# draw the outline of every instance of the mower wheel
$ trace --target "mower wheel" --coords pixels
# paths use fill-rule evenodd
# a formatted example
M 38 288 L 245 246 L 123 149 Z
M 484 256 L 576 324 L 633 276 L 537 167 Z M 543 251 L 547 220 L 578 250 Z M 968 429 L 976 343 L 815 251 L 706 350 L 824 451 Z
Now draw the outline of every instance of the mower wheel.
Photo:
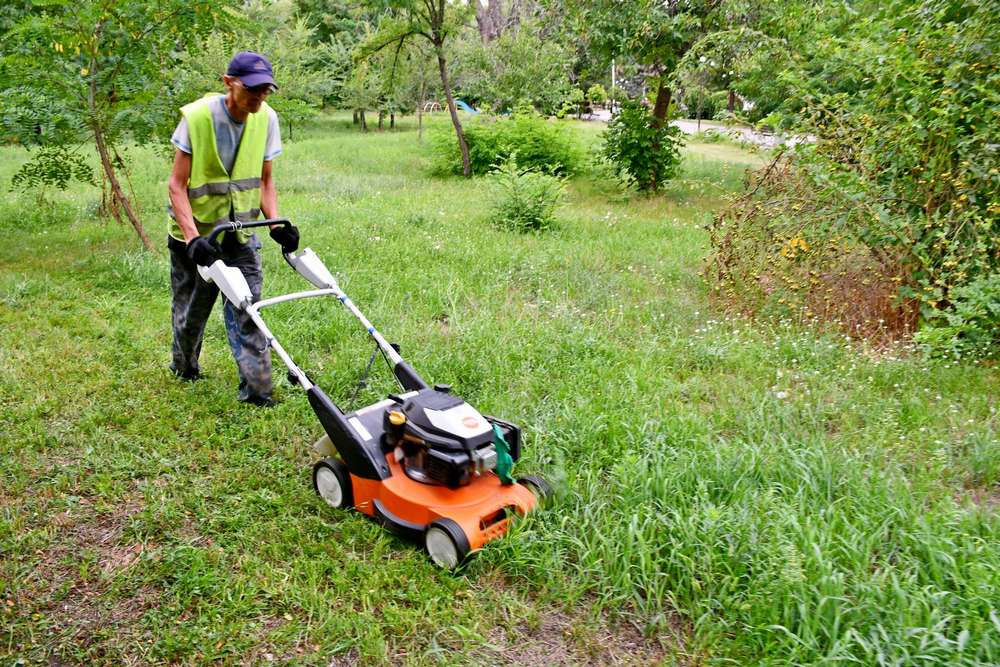
M 313 468 L 313 486 L 318 495 L 330 506 L 336 508 L 349 508 L 353 506 L 353 498 L 351 481 L 349 472 L 345 464 L 338 459 L 330 457 L 318 461 Z
M 552 497 L 552 488 L 545 480 L 540 477 L 532 475 L 527 475 L 518 479 L 517 482 L 528 489 L 535 497 L 540 506 L 544 504 Z
M 433 562 L 444 569 L 451 570 L 459 566 L 470 553 L 469 539 L 456 521 L 444 518 L 433 521 L 425 531 L 425 547 Z

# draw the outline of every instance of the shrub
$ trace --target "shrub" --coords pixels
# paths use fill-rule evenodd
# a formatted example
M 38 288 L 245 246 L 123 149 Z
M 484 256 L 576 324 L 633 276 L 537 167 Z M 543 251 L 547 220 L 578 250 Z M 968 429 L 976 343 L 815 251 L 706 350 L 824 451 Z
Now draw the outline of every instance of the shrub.
M 686 110 L 686 117 L 694 119 L 698 118 L 705 119 L 712 119 L 719 110 L 726 108 L 727 92 L 714 92 L 702 86 L 694 86 L 684 91 L 682 102 Z
M 464 127 L 473 174 L 484 175 L 490 172 L 494 165 L 501 163 L 516 153 L 519 166 L 557 175 L 571 175 L 579 172 L 583 165 L 583 154 L 570 128 L 543 118 L 529 107 L 520 106 L 510 118 L 492 119 L 479 116 Z M 432 136 L 432 171 L 438 175 L 451 174 L 458 175 L 462 173 L 461 155 L 454 132 L 450 130 L 436 133 Z
M 970 359 L 1000 356 L 1000 273 L 980 277 L 968 284 L 955 288 L 950 295 L 952 308 L 945 310 L 936 310 L 932 312 L 925 327 L 918 332 L 914 338 L 929 356 L 938 356 Z
M 868 213 L 864 205 L 822 185 L 803 164 L 780 155 L 770 165 L 747 177 L 747 193 L 717 215 L 709 227 L 712 252 L 707 270 L 715 288 L 715 297 L 729 308 L 746 313 L 771 315 L 776 317 L 833 322 L 851 335 L 872 339 L 887 339 L 914 329 L 918 310 L 912 300 L 899 299 L 898 285 L 906 279 L 905 257 L 899 249 L 882 243 L 873 249 L 873 240 L 862 233 Z
M 589 102 L 594 105 L 604 105 L 608 100 L 608 94 L 602 85 L 598 83 L 593 85 L 589 88 L 588 88 L 586 97 Z
M 646 108 L 633 101 L 624 101 L 620 112 L 609 123 L 607 131 L 603 134 L 605 142 L 603 153 L 604 158 L 615 166 L 621 179 L 628 184 L 633 184 L 641 190 L 657 190 L 675 175 L 681 161 L 680 148 L 683 144 L 682 134 L 679 128 L 668 124 L 657 128 L 653 123 L 653 118 Z
M 563 200 L 565 192 L 565 183 L 561 178 L 540 171 L 536 169 L 519 167 L 516 153 L 495 166 L 491 173 L 496 195 L 491 220 L 498 227 L 518 232 L 543 231 L 552 227 L 555 223 L 554 212 Z
M 846 298 L 864 299 L 864 291 L 878 281 L 891 281 L 896 304 L 907 304 L 903 312 L 919 312 L 921 325 L 928 328 L 917 337 L 929 354 L 1000 356 L 996 316 L 991 314 L 993 276 L 1000 272 L 1000 125 L 992 121 L 1000 104 L 1000 70 L 994 65 L 1000 48 L 1000 15 L 990 6 L 970 0 L 923 0 L 910 4 L 888 3 L 871 23 L 857 23 L 843 39 L 844 70 L 851 69 L 862 86 L 829 90 L 826 72 L 819 81 L 809 80 L 800 131 L 816 136 L 815 143 L 800 144 L 788 169 L 775 170 L 770 178 L 752 180 L 746 197 L 716 221 L 713 240 L 719 290 L 742 308 L 753 309 L 760 290 L 739 291 L 745 277 L 776 275 L 773 269 L 762 272 L 729 247 L 750 240 L 748 235 L 790 219 L 813 248 L 817 239 L 840 239 L 877 268 L 873 273 L 862 272 Z M 831 254 L 810 268 L 820 276 L 840 275 L 841 256 Z M 790 117 L 772 113 L 761 121 L 780 130 Z M 910 331 L 913 317 L 900 317 L 898 334 Z M 818 287 L 808 282 L 801 290 L 816 297 Z
M 569 91 L 560 108 L 556 113 L 556 118 L 563 118 L 568 115 L 574 114 L 578 117 L 583 113 L 586 97 L 584 91 L 578 88 L 574 88 Z

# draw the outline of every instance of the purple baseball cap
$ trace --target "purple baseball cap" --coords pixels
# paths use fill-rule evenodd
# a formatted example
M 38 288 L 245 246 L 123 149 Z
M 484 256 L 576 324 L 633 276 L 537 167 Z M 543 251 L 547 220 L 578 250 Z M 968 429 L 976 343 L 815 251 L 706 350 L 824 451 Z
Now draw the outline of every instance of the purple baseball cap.
M 277 89 L 273 76 L 272 65 L 264 55 L 254 52 L 244 51 L 236 54 L 230 62 L 226 74 L 238 77 L 245 87 L 251 88 L 265 84 L 269 84 Z

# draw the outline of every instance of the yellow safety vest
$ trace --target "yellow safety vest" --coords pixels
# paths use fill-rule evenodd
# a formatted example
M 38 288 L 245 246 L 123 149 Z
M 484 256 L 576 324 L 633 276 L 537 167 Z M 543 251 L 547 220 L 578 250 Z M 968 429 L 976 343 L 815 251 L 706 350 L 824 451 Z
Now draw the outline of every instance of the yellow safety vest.
M 187 191 L 196 225 L 200 235 L 207 235 L 216 225 L 234 220 L 244 222 L 258 219 L 260 215 L 260 186 L 269 120 L 268 105 L 263 102 L 259 112 L 248 114 L 231 173 L 226 172 L 218 153 L 214 125 L 208 99 L 217 97 L 219 93 L 210 93 L 201 99 L 182 107 L 181 111 L 187 121 L 192 150 L 192 164 Z M 185 240 L 171 209 L 170 235 L 179 240 Z M 244 234 L 240 234 L 240 241 L 246 241 Z

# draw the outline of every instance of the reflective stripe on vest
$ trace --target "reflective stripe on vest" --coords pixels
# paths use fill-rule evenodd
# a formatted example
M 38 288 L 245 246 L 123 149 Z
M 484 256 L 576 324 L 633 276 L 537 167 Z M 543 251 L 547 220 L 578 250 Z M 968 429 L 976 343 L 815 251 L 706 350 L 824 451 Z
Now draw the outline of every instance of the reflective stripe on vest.
M 192 163 L 188 186 L 188 195 L 196 225 L 200 234 L 208 234 L 214 226 L 231 220 L 230 211 L 235 220 L 243 222 L 255 220 L 260 216 L 260 187 L 269 118 L 268 106 L 263 102 L 260 110 L 247 116 L 231 174 L 227 173 L 218 154 L 215 131 L 209 100 L 219 95 L 214 93 L 183 107 L 181 111 L 187 121 L 192 149 Z M 171 222 L 171 234 L 178 238 L 184 238 L 175 220 Z

